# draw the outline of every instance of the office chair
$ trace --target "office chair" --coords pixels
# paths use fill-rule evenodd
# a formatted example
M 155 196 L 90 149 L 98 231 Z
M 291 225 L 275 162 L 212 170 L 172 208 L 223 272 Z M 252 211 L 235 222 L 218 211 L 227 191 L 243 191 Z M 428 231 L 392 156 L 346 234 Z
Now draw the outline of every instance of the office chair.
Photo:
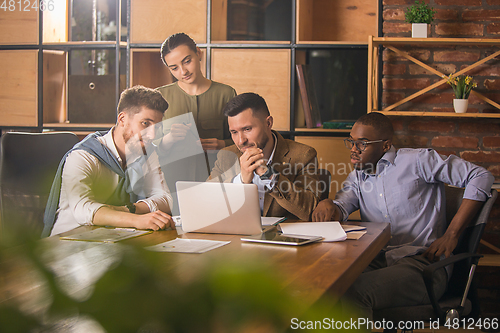
M 444 325 L 448 319 L 466 316 L 476 317 L 479 313 L 479 307 L 476 289 L 472 281 L 475 269 L 479 260 L 482 255 L 476 254 L 488 217 L 497 197 L 497 191 L 492 189 L 490 198 L 486 200 L 481 209 L 462 234 L 452 256 L 434 263 L 425 268 L 422 274 L 431 303 L 427 305 L 423 305 L 382 309 L 375 311 L 373 315 L 374 320 L 382 320 L 391 321 L 395 324 L 401 321 L 420 321 L 428 323 L 430 319 L 434 320 L 439 319 L 440 324 Z M 453 270 L 446 293 L 439 299 L 436 298 L 433 288 L 433 274 L 436 270 L 453 263 Z M 457 211 L 462 201 L 464 189 L 445 186 L 446 200 L 446 216 L 448 225 Z M 386 332 L 397 332 L 394 328 Z
M 319 198 L 320 201 L 325 199 L 329 197 L 331 181 L 331 174 L 329 170 L 325 169 L 318 169 L 317 171 L 318 177 L 321 183 L 322 188 Z
M 7 232 L 16 232 L 20 236 L 40 237 L 43 226 L 43 216 L 50 189 L 59 163 L 64 154 L 80 140 L 74 133 L 67 132 L 45 133 L 31 133 L 9 132 L 2 135 L 1 139 L 0 160 L 0 235 L 3 239 Z

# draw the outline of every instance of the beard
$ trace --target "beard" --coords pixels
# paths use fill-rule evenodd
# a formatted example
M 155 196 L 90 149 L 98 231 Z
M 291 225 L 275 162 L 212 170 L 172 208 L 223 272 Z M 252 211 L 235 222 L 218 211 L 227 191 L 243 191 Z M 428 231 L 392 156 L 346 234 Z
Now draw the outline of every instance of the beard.
M 136 134 L 133 134 L 131 130 L 125 129 L 122 135 L 124 141 L 126 145 L 126 152 L 128 156 L 129 154 L 128 158 L 131 158 L 139 156 L 143 154 L 146 155 L 146 151 L 145 144 L 142 140 L 140 133 Z
M 261 149 L 262 151 L 269 141 L 269 138 L 265 135 L 263 135 L 261 139 L 255 142 L 240 146 L 237 146 L 240 151 L 243 152 L 247 149 L 252 147 L 256 147 Z

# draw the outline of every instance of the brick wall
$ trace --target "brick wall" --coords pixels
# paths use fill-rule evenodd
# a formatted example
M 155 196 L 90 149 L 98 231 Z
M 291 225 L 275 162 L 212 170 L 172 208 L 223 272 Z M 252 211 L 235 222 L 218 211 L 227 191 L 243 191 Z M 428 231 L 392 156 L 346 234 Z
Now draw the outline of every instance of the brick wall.
M 500 181 L 500 119 L 432 117 L 391 116 L 396 132 L 394 143 L 396 147 L 430 147 L 445 155 L 454 154 L 486 168 Z M 424 0 L 438 11 L 428 31 L 429 37 L 500 38 L 500 0 Z M 404 59 L 396 56 L 392 51 L 384 50 L 382 57 L 383 61 L 382 78 L 382 108 L 438 81 L 439 77 Z M 403 48 L 413 56 L 447 75 L 462 69 L 476 61 L 496 52 L 499 48 L 485 47 L 448 47 L 427 48 Z M 477 273 L 483 316 L 498 316 L 500 312 L 500 267 L 480 267 Z M 383 0 L 383 37 L 411 37 L 411 24 L 404 22 L 404 12 L 408 5 L 414 4 L 415 0 Z M 453 112 L 452 101 L 454 97 L 452 89 L 445 84 L 401 106 L 395 110 L 438 112 Z M 496 58 L 467 73 L 478 83 L 477 91 L 500 104 L 500 59 Z M 493 209 L 483 239 L 500 248 L 500 198 Z M 500 113 L 499 110 L 471 95 L 469 99 L 469 108 L 467 112 L 490 113 Z M 481 245 L 479 253 L 495 253 L 487 247 Z

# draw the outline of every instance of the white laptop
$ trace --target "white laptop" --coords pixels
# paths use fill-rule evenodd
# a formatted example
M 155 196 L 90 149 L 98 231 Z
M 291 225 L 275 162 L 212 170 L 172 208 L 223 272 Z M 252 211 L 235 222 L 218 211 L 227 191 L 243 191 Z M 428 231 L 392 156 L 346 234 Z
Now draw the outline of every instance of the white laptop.
M 243 235 L 251 235 L 260 234 L 262 230 L 258 192 L 256 184 L 236 184 L 230 183 L 208 182 L 177 181 L 176 186 L 183 231 L 188 232 L 215 233 Z

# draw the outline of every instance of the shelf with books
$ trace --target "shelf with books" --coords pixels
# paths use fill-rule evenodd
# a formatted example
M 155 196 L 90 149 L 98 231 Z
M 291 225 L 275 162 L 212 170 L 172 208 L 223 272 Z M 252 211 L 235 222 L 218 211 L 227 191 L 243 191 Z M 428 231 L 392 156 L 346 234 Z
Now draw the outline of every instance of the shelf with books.
M 328 47 L 317 48 L 313 45 L 309 48 L 297 49 L 295 60 L 297 66 L 306 66 L 311 74 L 317 103 L 311 103 L 317 105 L 320 117 L 320 124 L 314 124 L 315 131 L 331 132 L 348 130 L 354 121 L 366 112 L 366 89 L 363 85 L 367 79 L 367 50 L 365 45 L 332 45 Z M 306 121 L 301 91 L 300 78 L 298 78 L 294 89 L 298 92 L 295 105 L 295 131 L 301 131 L 308 127 Z

